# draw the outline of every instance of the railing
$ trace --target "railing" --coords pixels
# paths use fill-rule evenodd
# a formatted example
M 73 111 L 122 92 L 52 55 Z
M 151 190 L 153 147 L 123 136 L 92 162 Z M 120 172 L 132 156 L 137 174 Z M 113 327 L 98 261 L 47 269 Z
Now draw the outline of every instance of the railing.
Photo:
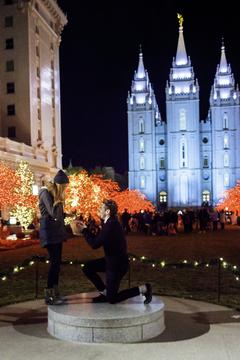
M 221 299 L 222 281 L 222 273 L 224 269 L 230 270 L 232 274 L 236 281 L 240 281 L 240 271 L 237 266 L 229 263 L 225 262 L 223 258 L 212 259 L 207 262 L 188 262 L 186 259 L 181 262 L 166 262 L 160 259 L 151 259 L 144 256 L 137 256 L 133 254 L 129 254 L 129 270 L 127 275 L 127 279 L 129 288 L 131 287 L 133 271 L 133 264 L 141 265 L 140 263 L 148 265 L 153 268 L 157 268 L 161 269 L 165 268 L 180 269 L 213 268 L 217 271 L 217 287 L 216 285 L 217 292 L 216 297 L 219 304 Z M 39 278 L 40 280 L 39 264 L 42 263 L 49 264 L 49 258 L 47 257 L 35 255 L 31 257 L 24 260 L 21 264 L 17 265 L 13 268 L 6 271 L 2 271 L 0 274 L 0 281 L 7 281 L 13 276 L 29 267 L 33 267 L 35 270 L 35 282 L 34 286 L 35 290 L 35 298 L 37 299 L 39 295 Z M 77 259 L 72 260 L 63 260 L 61 265 L 80 265 L 82 268 L 84 265 L 84 261 Z

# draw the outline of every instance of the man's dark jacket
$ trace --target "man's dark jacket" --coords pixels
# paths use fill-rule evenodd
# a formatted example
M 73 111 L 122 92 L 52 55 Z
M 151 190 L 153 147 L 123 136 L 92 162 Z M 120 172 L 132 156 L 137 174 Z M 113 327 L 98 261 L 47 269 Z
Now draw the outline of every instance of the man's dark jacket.
M 93 234 L 88 228 L 83 230 L 83 234 L 89 244 L 93 249 L 97 249 L 103 246 L 106 262 L 107 270 L 116 271 L 120 270 L 119 267 L 127 267 L 128 262 L 127 247 L 126 239 L 121 225 L 116 217 L 110 217 L 103 226 L 101 230 L 98 235 Z

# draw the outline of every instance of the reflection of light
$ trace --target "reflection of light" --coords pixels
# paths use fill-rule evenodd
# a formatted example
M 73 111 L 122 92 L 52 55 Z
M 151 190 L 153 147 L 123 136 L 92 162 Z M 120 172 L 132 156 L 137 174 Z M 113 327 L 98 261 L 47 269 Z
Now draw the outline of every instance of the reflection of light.
M 178 79 L 191 78 L 191 72 L 187 71 L 183 71 L 179 72 L 174 72 L 173 77 L 173 79 Z
M 233 97 L 234 101 L 237 97 L 236 92 L 234 92 Z
M 185 93 L 189 93 L 189 86 L 186 86 L 182 88 L 183 87 L 180 87 L 176 86 L 175 89 L 175 93 L 178 94 Z
M 136 83 L 135 84 L 135 89 L 138 91 L 142 91 L 144 88 L 144 82 L 138 82 Z
M 220 78 L 218 82 L 220 86 L 221 85 L 229 85 L 230 84 L 230 80 L 228 79 Z
M 150 97 L 148 100 L 149 105 L 150 104 L 152 104 L 152 99 Z
M 131 96 L 130 101 L 131 106 L 133 103 L 133 98 Z
M 16 217 L 10 216 L 10 217 L 9 221 L 10 225 L 16 225 L 17 222 Z
M 196 93 L 196 88 L 197 87 L 193 86 L 193 93 Z
M 39 188 L 38 190 L 38 185 L 34 184 L 32 186 L 32 194 L 34 195 L 38 195 L 39 191 L 38 192 Z
M 229 98 L 229 90 L 221 90 L 220 95 L 221 99 L 225 99 Z
M 217 93 L 218 92 L 214 91 L 214 100 L 218 99 L 217 98 Z
M 187 60 L 184 56 L 184 58 L 178 58 L 176 62 L 176 65 L 181 65 L 179 66 L 186 65 L 187 64 Z
M 145 102 L 145 95 L 138 95 L 137 93 L 136 98 L 137 105 L 138 104 L 144 104 Z
M 171 86 L 169 89 L 169 93 L 171 96 L 172 93 Z

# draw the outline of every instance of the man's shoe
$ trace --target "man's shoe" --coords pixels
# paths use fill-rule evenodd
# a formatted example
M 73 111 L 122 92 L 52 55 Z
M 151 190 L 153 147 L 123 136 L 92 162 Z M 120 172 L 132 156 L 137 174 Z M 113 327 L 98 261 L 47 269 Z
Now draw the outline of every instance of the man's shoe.
M 147 289 L 146 293 L 143 294 L 145 297 L 144 303 L 145 305 L 150 303 L 152 300 L 152 285 L 150 283 L 146 283 L 145 285 Z
M 93 298 L 92 297 L 92 302 L 95 303 L 103 303 L 107 302 L 107 297 L 105 295 L 101 294 L 97 296 Z

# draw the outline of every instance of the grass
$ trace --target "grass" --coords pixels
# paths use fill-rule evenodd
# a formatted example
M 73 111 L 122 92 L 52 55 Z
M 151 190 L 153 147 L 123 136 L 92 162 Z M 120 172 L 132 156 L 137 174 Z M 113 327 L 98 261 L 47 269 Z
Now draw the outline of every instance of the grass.
M 185 259 L 189 261 L 209 261 L 210 259 L 222 257 L 231 264 L 240 265 L 238 257 L 240 249 L 240 228 L 231 226 L 226 231 L 210 232 L 204 235 L 195 233 L 185 235 L 181 233 L 174 237 L 148 237 L 135 234 L 128 236 L 128 248 L 129 252 L 137 255 L 169 262 L 181 262 Z M 218 270 L 217 266 L 191 268 L 178 266 L 161 268 L 159 265 L 153 268 L 151 261 L 147 262 L 131 262 L 131 270 L 130 274 L 131 286 L 135 286 L 145 282 L 152 282 L 154 294 L 175 296 L 195 299 L 217 303 L 218 299 Z M 36 291 L 36 264 L 27 267 L 22 271 L 13 275 L 8 280 L 0 282 L 0 306 L 21 301 L 34 299 Z M 79 265 L 61 265 L 60 287 L 65 295 L 94 290 L 93 286 L 84 276 Z M 221 291 L 220 304 L 232 307 L 240 307 L 240 283 L 236 281 L 231 269 L 221 269 Z M 46 251 L 37 245 L 24 248 L 0 252 L 0 272 L 6 270 L 22 263 L 24 259 L 37 254 L 46 256 Z M 69 240 L 64 246 L 63 259 L 67 260 L 80 259 L 84 261 L 96 257 L 103 256 L 102 250 L 91 250 L 82 237 Z M 38 297 L 42 298 L 47 276 L 48 264 L 40 263 L 38 281 Z M 120 284 L 122 288 L 128 287 L 128 273 Z

